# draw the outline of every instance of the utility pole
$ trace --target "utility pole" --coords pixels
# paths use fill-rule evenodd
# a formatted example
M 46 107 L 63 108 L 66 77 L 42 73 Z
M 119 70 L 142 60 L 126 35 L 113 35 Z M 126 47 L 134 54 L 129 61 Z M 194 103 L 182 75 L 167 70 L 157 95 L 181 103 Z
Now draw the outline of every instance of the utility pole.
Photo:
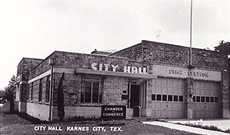
M 193 0 L 191 0 L 190 7 L 190 32 L 189 30 L 190 40 L 189 52 L 188 63 L 188 67 L 187 80 L 186 97 L 187 95 L 186 108 L 186 115 L 187 119 L 192 119 L 193 117 L 193 107 L 192 103 L 193 97 L 193 84 L 192 73 L 191 75 L 192 69 L 195 67 L 192 64 L 192 30 L 193 26 L 192 28 L 193 16 Z

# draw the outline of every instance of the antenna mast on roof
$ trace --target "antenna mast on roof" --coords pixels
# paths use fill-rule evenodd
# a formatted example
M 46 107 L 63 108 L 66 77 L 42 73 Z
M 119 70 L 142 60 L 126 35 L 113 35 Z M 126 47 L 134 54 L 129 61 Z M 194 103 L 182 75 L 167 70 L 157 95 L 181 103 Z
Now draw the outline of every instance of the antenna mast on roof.
M 192 21 L 193 17 L 193 11 L 192 13 L 193 7 L 193 0 L 191 0 L 190 9 L 190 42 L 189 55 L 189 67 L 193 66 L 192 65 L 192 25 L 193 19 Z

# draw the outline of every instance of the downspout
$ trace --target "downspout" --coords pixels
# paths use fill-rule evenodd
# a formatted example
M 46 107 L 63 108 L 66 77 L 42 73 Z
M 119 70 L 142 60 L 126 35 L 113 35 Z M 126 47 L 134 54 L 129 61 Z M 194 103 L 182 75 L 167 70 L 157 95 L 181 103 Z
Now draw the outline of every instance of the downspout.
M 50 80 L 50 84 L 49 99 L 49 121 L 52 121 L 53 119 L 53 114 L 52 116 L 53 108 L 53 75 L 54 63 L 53 59 L 49 59 L 49 64 L 51 67 Z

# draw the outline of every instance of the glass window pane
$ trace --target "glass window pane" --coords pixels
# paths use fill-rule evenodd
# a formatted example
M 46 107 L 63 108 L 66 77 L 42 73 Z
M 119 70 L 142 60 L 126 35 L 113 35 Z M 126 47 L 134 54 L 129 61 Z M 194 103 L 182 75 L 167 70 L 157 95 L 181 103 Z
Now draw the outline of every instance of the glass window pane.
M 85 96 L 85 103 L 90 103 L 91 101 L 91 83 L 87 81 L 85 81 L 84 84 L 84 89 L 83 90 L 85 93 L 84 98 Z
M 183 102 L 183 96 L 179 96 L 179 101 L 182 102 Z
M 157 100 L 160 101 L 161 101 L 161 95 L 158 94 L 157 96 Z
M 155 100 L 155 94 L 152 94 L 152 100 Z
M 174 95 L 174 101 L 178 101 L 178 96 L 176 95 Z
M 209 102 L 209 97 L 206 97 L 206 102 Z
M 163 95 L 163 101 L 167 101 L 167 95 Z
M 195 96 L 193 96 L 193 102 L 197 101 L 195 100 Z
M 33 100 L 33 85 L 34 85 L 32 81 L 30 91 L 30 99 Z
M 50 76 L 47 76 L 46 83 L 46 93 L 45 97 L 46 97 L 45 101 L 48 102 L 49 102 L 49 98 L 50 88 Z
M 100 80 L 89 79 L 85 79 L 85 81 L 84 79 L 82 83 L 81 98 L 81 103 L 101 103 L 102 101 L 102 91 L 100 89 Z
M 98 103 L 99 93 L 99 82 L 93 82 L 93 103 Z
M 214 97 L 210 97 L 210 102 L 214 102 Z
M 39 97 L 38 101 L 42 101 L 42 79 L 40 79 L 39 84 Z
M 215 97 L 214 100 L 214 102 L 218 102 L 218 97 Z
M 85 99 L 84 94 L 84 89 L 82 87 L 81 94 L 81 103 L 84 103 Z
M 172 101 L 172 95 L 168 95 L 168 101 Z
M 205 97 L 203 95 L 201 98 L 201 102 L 205 102 Z
M 99 103 L 102 103 L 102 92 L 100 90 L 99 95 Z
M 197 96 L 196 99 L 197 102 L 200 102 L 200 96 Z

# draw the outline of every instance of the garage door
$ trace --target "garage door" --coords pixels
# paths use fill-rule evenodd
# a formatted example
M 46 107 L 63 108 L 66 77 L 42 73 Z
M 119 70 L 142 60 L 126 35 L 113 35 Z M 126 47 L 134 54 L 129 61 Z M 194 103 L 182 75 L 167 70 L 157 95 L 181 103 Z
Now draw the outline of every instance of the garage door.
M 195 118 L 220 118 L 221 114 L 221 97 L 220 95 L 221 91 L 220 87 L 220 83 L 214 82 L 204 81 L 200 81 L 196 80 L 198 81 L 194 81 L 193 85 L 194 91 L 193 95 L 194 107 L 194 114 L 193 114 Z
M 152 102 L 149 104 L 149 108 L 151 111 L 151 116 L 155 118 L 185 118 L 185 99 L 184 95 L 185 95 L 184 91 L 185 87 L 185 81 L 182 79 L 159 78 L 158 78 L 150 81 L 150 86 L 148 87 L 151 87 L 149 91 L 152 92 L 148 95 L 151 95 L 151 100 L 148 101 Z

